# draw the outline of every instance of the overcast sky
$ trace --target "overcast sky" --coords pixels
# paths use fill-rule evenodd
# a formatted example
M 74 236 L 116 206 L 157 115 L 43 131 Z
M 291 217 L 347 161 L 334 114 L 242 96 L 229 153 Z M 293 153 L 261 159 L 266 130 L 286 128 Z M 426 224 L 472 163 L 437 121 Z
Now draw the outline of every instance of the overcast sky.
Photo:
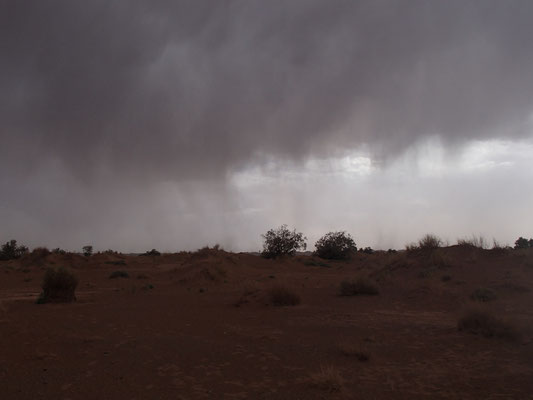
M 356 0 L 224 1 L 0 0 L 0 240 L 17 239 L 31 247 L 41 245 L 76 250 L 89 243 L 101 250 L 144 251 L 155 247 L 164 251 L 188 250 L 216 243 L 236 252 L 261 249 L 261 233 L 284 223 L 306 233 L 310 247 L 323 234 L 334 229 L 350 231 L 359 247 L 400 248 L 430 231 L 453 243 L 457 238 L 478 234 L 511 245 L 518 236 L 533 237 L 533 4 L 532 0 L 432 1 Z

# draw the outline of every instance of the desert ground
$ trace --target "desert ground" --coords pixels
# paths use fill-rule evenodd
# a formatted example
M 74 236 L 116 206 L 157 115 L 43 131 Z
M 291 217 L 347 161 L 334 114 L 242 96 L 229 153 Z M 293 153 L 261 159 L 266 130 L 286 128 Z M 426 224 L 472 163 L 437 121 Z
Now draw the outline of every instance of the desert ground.
M 393 399 L 533 399 L 533 250 L 485 250 L 470 246 L 452 246 L 433 250 L 357 253 L 348 261 L 325 261 L 308 254 L 271 260 L 256 255 L 211 249 L 156 256 L 97 254 L 87 257 L 77 254 L 29 254 L 19 259 L 0 262 L 0 398 L 5 399 Z M 73 272 L 79 280 L 75 302 L 36 304 L 46 268 L 63 266 Z M 458 321 L 469 308 L 486 312 L 505 322 L 514 335 L 487 336 L 458 329 Z M 364 276 L 374 282 L 380 293 L 376 295 L 339 296 L 341 281 Z M 300 297 L 300 303 L 293 306 L 275 306 L 269 290 L 281 285 Z M 472 296 L 478 290 L 491 293 L 487 298 Z

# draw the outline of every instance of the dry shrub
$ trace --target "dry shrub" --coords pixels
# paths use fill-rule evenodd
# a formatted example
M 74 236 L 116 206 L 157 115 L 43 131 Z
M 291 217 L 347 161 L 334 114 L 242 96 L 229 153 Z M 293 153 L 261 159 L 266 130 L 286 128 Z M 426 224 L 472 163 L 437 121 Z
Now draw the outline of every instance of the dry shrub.
M 354 280 L 343 280 L 340 285 L 339 295 L 344 296 L 367 295 L 375 295 L 379 294 L 379 290 L 375 283 L 371 280 L 365 277 L 361 277 Z
M 473 247 L 481 249 L 487 249 L 488 247 L 488 243 L 484 237 L 480 235 L 479 236 L 473 235 L 469 238 L 458 239 L 457 242 L 458 246 Z
M 300 296 L 289 288 L 285 286 L 279 285 L 271 288 L 268 292 L 268 296 L 271 303 L 275 306 L 294 306 L 300 304 Z
M 359 361 L 364 362 L 370 360 L 370 354 L 362 345 L 350 342 L 342 342 L 337 346 L 342 354 L 348 357 L 355 358 Z
M 484 302 L 488 302 L 496 299 L 497 297 L 496 293 L 492 290 L 488 288 L 478 288 L 469 296 L 472 300 Z
M 37 301 L 38 303 L 57 302 L 72 302 L 76 300 L 75 296 L 75 292 L 78 282 L 77 278 L 70 272 L 64 268 L 61 267 L 57 269 L 49 268 L 46 272 L 43 280 L 42 287 L 43 290 Z
M 421 249 L 435 249 L 441 247 L 443 243 L 441 239 L 440 238 L 433 234 L 425 234 L 418 242 L 418 248 Z
M 114 271 L 110 274 L 109 279 L 122 278 L 129 278 L 129 274 L 125 271 Z
M 504 321 L 481 309 L 469 309 L 461 316 L 458 322 L 458 330 L 490 338 L 494 337 L 516 342 L 520 336 L 516 327 L 508 321 Z
M 333 366 L 321 366 L 320 371 L 319 371 L 310 375 L 310 381 L 311 385 L 322 390 L 329 392 L 337 392 L 341 391 L 343 384 L 343 379 L 341 374 L 339 370 Z

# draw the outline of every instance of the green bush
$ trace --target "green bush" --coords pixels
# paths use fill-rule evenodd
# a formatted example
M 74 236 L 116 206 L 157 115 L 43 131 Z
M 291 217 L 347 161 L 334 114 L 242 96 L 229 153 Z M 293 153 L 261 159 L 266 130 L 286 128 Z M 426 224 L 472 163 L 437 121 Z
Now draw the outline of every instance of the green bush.
M 356 245 L 352 237 L 346 232 L 341 231 L 339 232 L 329 232 L 319 239 L 315 244 L 316 249 L 315 254 L 319 257 L 325 259 L 348 259 L 351 253 L 357 251 Z
M 42 292 L 37 301 L 38 303 L 57 302 L 72 302 L 76 300 L 75 295 L 75 290 L 78 284 L 78 281 L 74 274 L 73 274 L 63 267 L 56 269 L 51 268 L 47 269 L 43 279 L 42 288 Z
M 516 249 L 529 248 L 533 248 L 533 239 L 528 239 L 521 237 L 520 237 L 515 241 L 515 245 L 514 248 Z
M 17 245 L 17 240 L 10 240 L 0 247 L 0 260 L 8 260 L 17 259 L 28 252 L 28 247 L 21 245 Z
M 286 255 L 291 256 L 301 249 L 306 250 L 306 245 L 305 241 L 307 238 L 300 232 L 296 232 L 296 230 L 290 231 L 287 227 L 287 225 L 283 225 L 277 229 L 272 229 L 262 236 L 264 240 L 262 256 L 266 258 L 274 258 Z

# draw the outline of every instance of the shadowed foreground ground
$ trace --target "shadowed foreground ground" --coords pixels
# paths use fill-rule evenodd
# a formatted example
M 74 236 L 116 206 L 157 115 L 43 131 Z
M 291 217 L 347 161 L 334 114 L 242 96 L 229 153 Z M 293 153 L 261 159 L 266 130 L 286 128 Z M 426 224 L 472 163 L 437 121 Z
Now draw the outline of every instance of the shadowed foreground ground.
M 214 250 L 149 257 L 110 255 L 81 256 L 55 254 L 0 263 L 0 383 L 1 399 L 423 399 L 432 398 L 533 399 L 533 251 L 489 251 L 461 245 L 427 252 L 359 254 L 349 262 L 325 262 L 306 256 L 274 261 L 247 254 L 235 254 Z M 480 306 L 513 323 L 522 336 L 514 341 L 484 337 L 457 331 L 457 321 L 463 309 L 477 303 L 469 297 L 478 288 L 490 288 L 498 297 Z M 34 304 L 47 266 L 66 266 L 78 276 L 77 302 L 70 304 Z M 380 295 L 345 297 L 337 296 L 341 280 L 367 274 L 378 284 Z M 285 285 L 301 296 L 301 304 L 293 307 L 273 307 L 266 292 L 277 283 Z M 108 279 L 115 270 L 127 271 L 129 278 Z

